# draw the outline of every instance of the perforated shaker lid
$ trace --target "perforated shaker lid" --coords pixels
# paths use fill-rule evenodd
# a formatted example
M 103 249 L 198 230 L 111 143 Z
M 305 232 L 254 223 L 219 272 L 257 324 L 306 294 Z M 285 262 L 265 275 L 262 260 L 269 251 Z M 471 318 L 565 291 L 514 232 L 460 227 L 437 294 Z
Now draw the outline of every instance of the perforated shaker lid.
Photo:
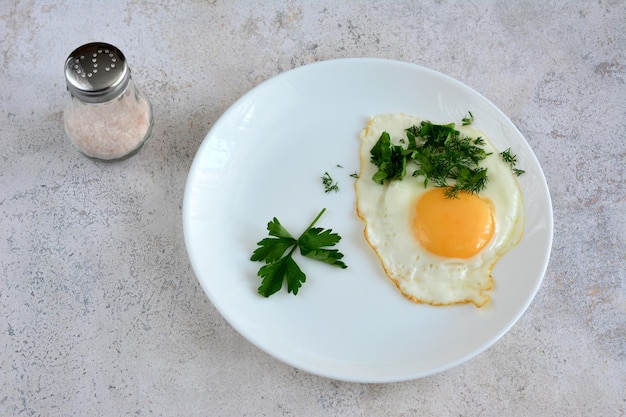
M 65 74 L 68 91 L 75 97 L 83 101 L 93 103 L 101 103 L 116 98 L 126 89 L 130 80 L 130 72 L 124 56 L 120 50 L 114 46 L 106 43 L 98 42 L 83 45 L 74 50 L 68 57 L 65 64 Z

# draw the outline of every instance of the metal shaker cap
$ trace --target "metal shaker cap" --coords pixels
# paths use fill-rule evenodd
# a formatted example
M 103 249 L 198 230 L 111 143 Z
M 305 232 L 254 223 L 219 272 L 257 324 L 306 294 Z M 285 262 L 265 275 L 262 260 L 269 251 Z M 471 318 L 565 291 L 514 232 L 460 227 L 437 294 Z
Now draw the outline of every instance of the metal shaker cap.
M 122 52 L 114 46 L 106 43 L 97 42 L 83 45 L 74 50 L 68 57 L 65 64 L 65 76 L 68 90 L 75 97 L 82 101 L 92 103 L 102 103 L 113 99 L 123 93 L 130 81 L 130 70 L 127 65 L 126 60 Z

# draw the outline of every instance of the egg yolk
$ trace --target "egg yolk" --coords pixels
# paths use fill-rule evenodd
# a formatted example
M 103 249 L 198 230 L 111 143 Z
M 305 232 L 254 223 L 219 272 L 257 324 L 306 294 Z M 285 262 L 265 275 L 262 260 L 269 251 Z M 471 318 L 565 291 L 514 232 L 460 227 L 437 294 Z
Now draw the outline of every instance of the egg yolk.
M 469 193 L 459 193 L 458 198 L 452 199 L 445 197 L 443 188 L 434 188 L 424 194 L 415 204 L 411 226 L 414 235 L 424 248 L 437 255 L 449 258 L 469 258 L 480 252 L 486 245 L 492 237 L 495 227 L 493 212 L 493 204 L 488 199 Z

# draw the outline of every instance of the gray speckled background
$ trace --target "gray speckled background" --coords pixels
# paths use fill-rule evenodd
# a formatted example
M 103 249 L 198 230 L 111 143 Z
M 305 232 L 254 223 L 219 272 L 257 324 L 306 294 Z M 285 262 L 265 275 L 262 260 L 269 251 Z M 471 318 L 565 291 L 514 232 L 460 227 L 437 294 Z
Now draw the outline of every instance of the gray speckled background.
M 8 1 L 0 4 L 0 196 L 0 415 L 47 416 L 93 415 L 184 416 L 422 416 L 625 416 L 626 407 L 626 5 L 623 1 L 388 1 L 376 3 L 363 1 L 120 1 Z M 446 73 L 480 92 L 502 109 L 526 136 L 544 169 L 553 198 L 555 226 L 552 257 L 542 287 L 522 319 L 494 346 L 465 364 L 428 378 L 397 384 L 352 384 L 312 376 L 268 357 L 236 333 L 210 304 L 193 275 L 185 250 L 180 217 L 185 180 L 193 157 L 206 132 L 228 106 L 249 89 L 280 72 L 319 60 L 356 56 L 381 57 L 416 63 Z M 152 139 L 137 156 L 117 164 L 94 163 L 73 151 L 63 135 L 62 112 L 66 97 L 63 75 L 64 58 L 79 44 L 100 39 L 119 46 L 129 59 L 138 85 L 152 100 L 156 117 Z

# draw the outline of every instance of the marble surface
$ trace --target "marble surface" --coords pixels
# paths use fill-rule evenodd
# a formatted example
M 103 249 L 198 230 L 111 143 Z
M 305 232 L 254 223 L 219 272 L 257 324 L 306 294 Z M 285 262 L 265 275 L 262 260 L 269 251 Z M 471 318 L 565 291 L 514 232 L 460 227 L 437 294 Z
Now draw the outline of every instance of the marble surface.
M 8 0 L 0 5 L 0 201 L 0 415 L 41 416 L 99 415 L 176 416 L 504 416 L 625 416 L 626 408 L 626 5 L 622 0 L 576 1 L 285 1 L 60 1 Z M 544 169 L 553 199 L 555 230 L 552 254 L 544 282 L 531 306 L 509 333 L 480 356 L 445 372 L 419 380 L 390 384 L 357 384 L 324 379 L 292 368 L 263 353 L 235 332 L 208 301 L 191 270 L 183 241 L 181 209 L 186 176 L 195 153 L 208 129 L 239 96 L 275 74 L 312 62 L 341 57 L 381 57 L 419 64 L 445 73 L 473 87 L 501 108 L 526 136 Z M 74 152 L 63 135 L 62 110 L 67 99 L 63 75 L 64 58 L 77 46 L 96 39 L 120 46 L 129 60 L 137 85 L 152 99 L 156 120 L 151 140 L 134 158 L 115 164 L 96 163 Z

